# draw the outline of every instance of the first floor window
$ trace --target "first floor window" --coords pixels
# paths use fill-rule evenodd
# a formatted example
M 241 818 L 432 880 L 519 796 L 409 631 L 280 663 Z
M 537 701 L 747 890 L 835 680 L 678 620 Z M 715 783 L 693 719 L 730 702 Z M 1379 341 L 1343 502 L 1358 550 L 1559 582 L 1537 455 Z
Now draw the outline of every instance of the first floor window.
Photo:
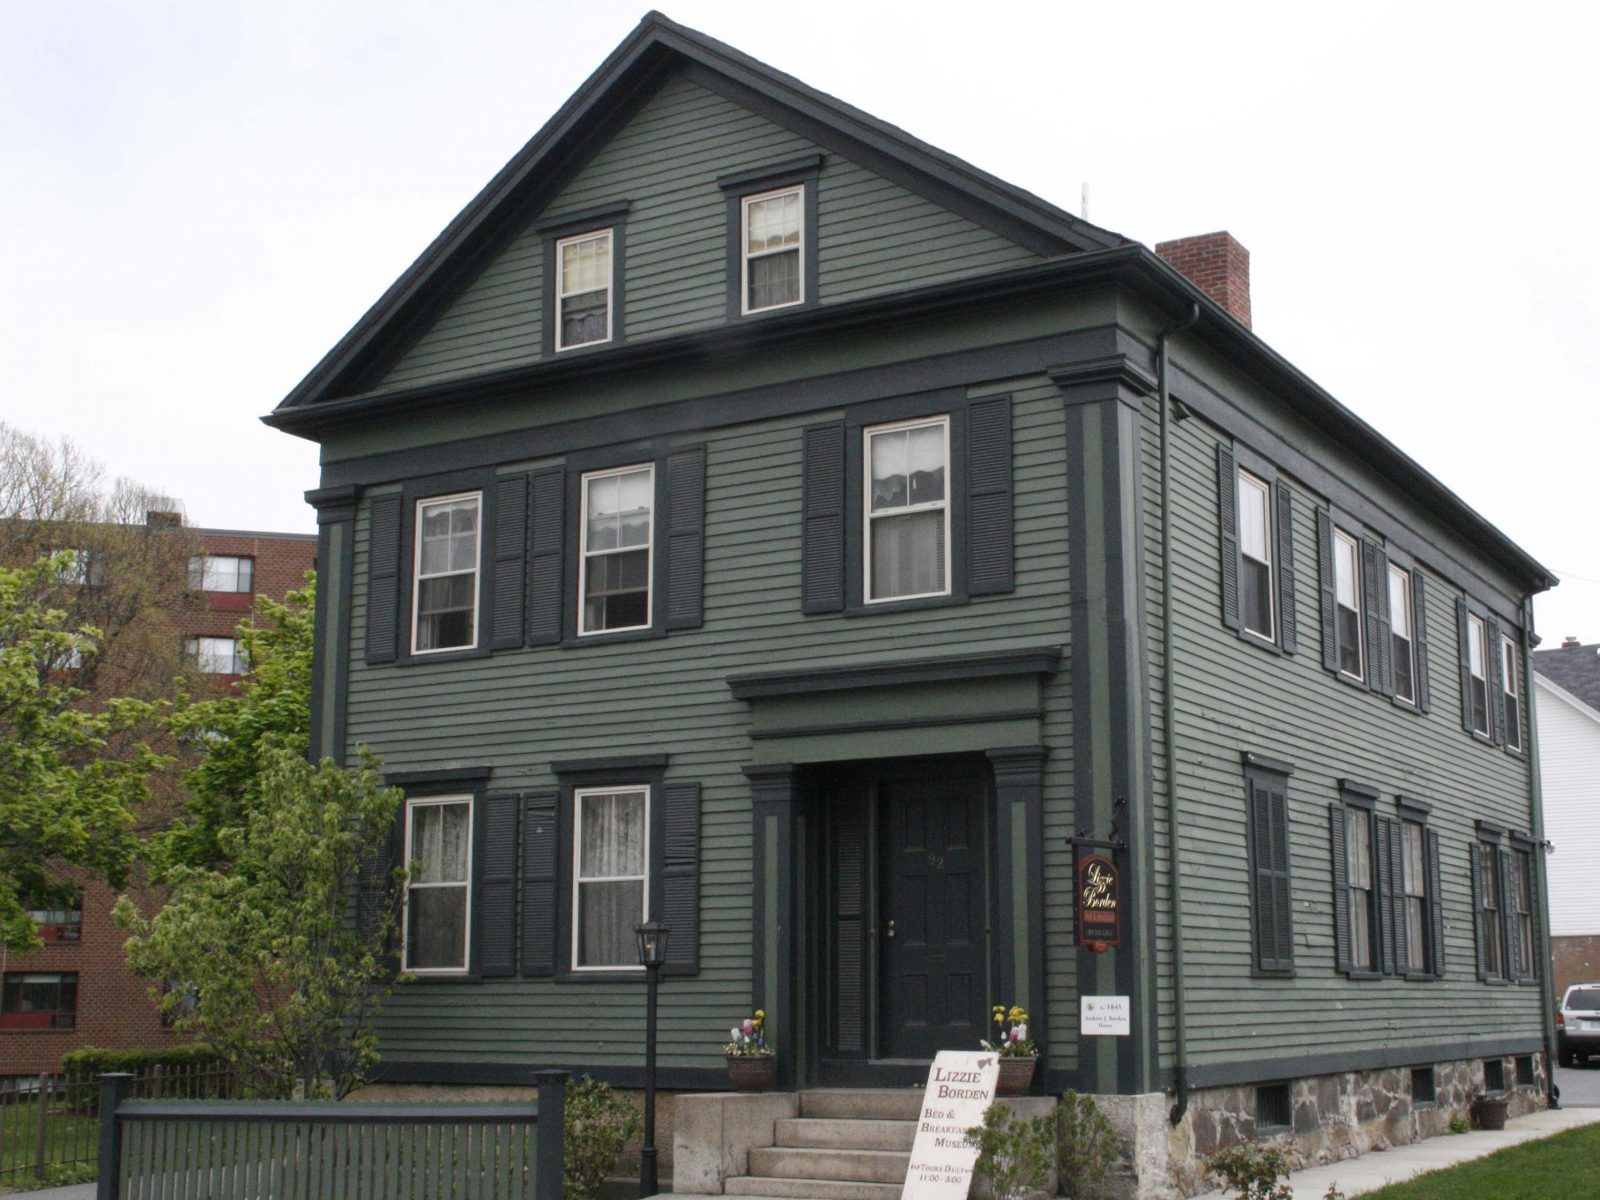
M 1416 704 L 1416 668 L 1412 614 L 1413 598 L 1411 573 L 1404 568 L 1391 564 L 1388 569 L 1389 606 L 1390 611 L 1394 693 L 1397 699 Z
M 1290 832 L 1287 796 L 1288 766 L 1271 767 L 1247 756 L 1245 775 L 1247 790 L 1251 903 L 1255 969 L 1260 972 L 1285 975 L 1293 971 L 1293 908 L 1290 868 Z
M 646 785 L 610 788 L 578 789 L 574 794 L 574 826 L 573 969 L 637 968 L 636 927 L 647 919 L 648 829 L 650 790 Z
M 1241 566 L 1239 584 L 1240 614 L 1244 628 L 1270 641 L 1275 638 L 1273 591 L 1272 527 L 1269 484 L 1242 470 L 1238 474 L 1238 513 Z
M 1535 952 L 1532 904 L 1531 857 L 1528 851 L 1514 850 L 1509 855 L 1507 861 L 1508 872 L 1506 900 L 1512 935 L 1515 940 L 1515 959 L 1518 977 L 1533 978 L 1537 976 Z
M 1334 529 L 1333 548 L 1335 595 L 1336 638 L 1339 672 L 1356 679 L 1363 679 L 1361 545 L 1353 536 L 1338 528 Z
M 1374 893 L 1372 814 L 1363 808 L 1347 807 L 1345 811 L 1346 839 L 1346 878 L 1349 900 L 1350 940 L 1351 967 L 1357 970 L 1375 970 L 1374 952 L 1377 912 Z
M 1491 733 L 1488 699 L 1488 646 L 1485 622 L 1475 614 L 1468 613 L 1466 620 L 1469 695 L 1468 703 L 1472 731 L 1488 737 Z
M 481 493 L 418 501 L 416 505 L 413 654 L 475 647 L 480 549 Z
M 1424 973 L 1429 970 L 1428 951 L 1429 901 L 1427 887 L 1425 828 L 1415 821 L 1402 821 L 1402 878 L 1406 927 L 1406 971 L 1413 973 Z
M 188 639 L 187 653 L 199 671 L 208 674 L 236 675 L 245 673 L 248 667 L 243 650 L 237 638 L 201 636 Z
M 803 258 L 803 226 L 804 186 L 800 186 L 743 198 L 743 309 L 746 314 L 797 304 L 804 299 Z
M 1502 657 L 1502 683 L 1505 718 L 1505 745 L 1511 749 L 1521 750 L 1521 713 L 1517 647 L 1512 638 L 1502 635 L 1500 649 Z
M 70 973 L 6 972 L 0 987 L 0 1027 L 18 1029 L 71 1029 L 76 1025 L 78 975 Z
M 582 345 L 597 344 L 611 340 L 611 316 L 613 285 L 612 254 L 613 232 L 608 229 L 561 239 L 556 245 L 556 268 L 559 276 L 556 297 L 556 327 L 555 348 L 559 351 Z
M 592 473 L 582 477 L 582 550 L 580 566 L 581 615 L 579 634 L 647 627 L 651 624 L 651 586 L 655 479 L 653 466 L 644 465 Z
M 188 567 L 188 585 L 190 589 L 208 592 L 248 593 L 253 591 L 253 559 L 246 557 L 211 555 L 190 556 Z
M 865 429 L 866 508 L 864 546 L 867 602 L 947 594 L 949 590 L 949 506 L 948 501 L 949 419 L 942 417 Z
M 468 935 L 470 912 L 472 805 L 470 797 L 407 799 L 405 860 L 413 869 L 407 883 L 404 922 L 404 969 L 415 972 L 460 972 L 468 968 Z
M 1480 972 L 1494 978 L 1505 978 L 1505 951 L 1502 935 L 1500 880 L 1497 865 L 1499 848 L 1491 843 L 1479 842 L 1477 855 L 1480 953 Z

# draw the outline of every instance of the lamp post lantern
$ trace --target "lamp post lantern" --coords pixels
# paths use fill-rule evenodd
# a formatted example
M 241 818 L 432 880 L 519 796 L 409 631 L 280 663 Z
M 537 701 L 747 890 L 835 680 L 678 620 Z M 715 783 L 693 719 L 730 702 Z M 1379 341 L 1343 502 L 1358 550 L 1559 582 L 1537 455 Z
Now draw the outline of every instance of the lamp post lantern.
M 644 1131 L 641 1158 L 641 1197 L 652 1197 L 659 1193 L 655 1136 L 657 997 L 660 971 L 665 961 L 670 928 L 651 919 L 636 927 L 639 962 L 645 968 L 647 987 Z

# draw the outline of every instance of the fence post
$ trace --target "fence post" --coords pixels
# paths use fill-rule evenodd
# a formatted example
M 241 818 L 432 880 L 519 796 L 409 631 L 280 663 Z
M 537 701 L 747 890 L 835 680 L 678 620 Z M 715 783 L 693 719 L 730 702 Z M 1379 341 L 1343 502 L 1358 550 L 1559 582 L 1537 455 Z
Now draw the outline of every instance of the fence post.
M 95 1200 L 119 1200 L 121 1144 L 122 1129 L 118 1117 L 118 1110 L 127 1095 L 133 1076 L 128 1073 L 117 1072 L 101 1074 L 100 1117 L 97 1190 Z
M 543 1070 L 534 1073 L 537 1089 L 538 1109 L 536 1129 L 536 1158 L 534 1200 L 563 1200 L 565 1086 L 570 1073 L 557 1070 Z

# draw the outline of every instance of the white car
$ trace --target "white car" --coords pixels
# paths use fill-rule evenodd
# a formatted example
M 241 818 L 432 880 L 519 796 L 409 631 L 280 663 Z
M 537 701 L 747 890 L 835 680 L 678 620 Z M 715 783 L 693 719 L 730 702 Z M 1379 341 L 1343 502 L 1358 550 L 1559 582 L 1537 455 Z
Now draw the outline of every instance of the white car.
M 1570 1068 L 1580 1061 L 1586 1063 L 1591 1056 L 1600 1058 L 1600 983 L 1584 983 L 1570 986 L 1563 995 L 1557 1014 L 1558 1054 L 1560 1065 Z

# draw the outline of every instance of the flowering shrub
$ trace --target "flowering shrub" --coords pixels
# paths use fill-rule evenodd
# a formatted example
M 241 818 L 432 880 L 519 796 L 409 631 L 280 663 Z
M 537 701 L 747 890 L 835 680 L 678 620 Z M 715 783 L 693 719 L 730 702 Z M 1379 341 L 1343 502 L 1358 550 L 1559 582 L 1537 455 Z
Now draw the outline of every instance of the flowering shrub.
M 998 1029 L 998 1036 L 995 1042 L 984 1041 L 980 1043 L 983 1049 L 998 1054 L 1003 1057 L 1038 1057 L 1038 1047 L 1028 1034 L 1028 1014 L 1022 1007 L 997 1005 L 993 1010 L 993 1019 Z
M 752 1017 L 744 1020 L 741 1024 L 730 1029 L 731 1040 L 724 1048 L 725 1054 L 731 1056 L 770 1056 L 775 1053 L 765 1042 L 764 1027 L 765 1013 L 761 1010 L 757 1010 Z

